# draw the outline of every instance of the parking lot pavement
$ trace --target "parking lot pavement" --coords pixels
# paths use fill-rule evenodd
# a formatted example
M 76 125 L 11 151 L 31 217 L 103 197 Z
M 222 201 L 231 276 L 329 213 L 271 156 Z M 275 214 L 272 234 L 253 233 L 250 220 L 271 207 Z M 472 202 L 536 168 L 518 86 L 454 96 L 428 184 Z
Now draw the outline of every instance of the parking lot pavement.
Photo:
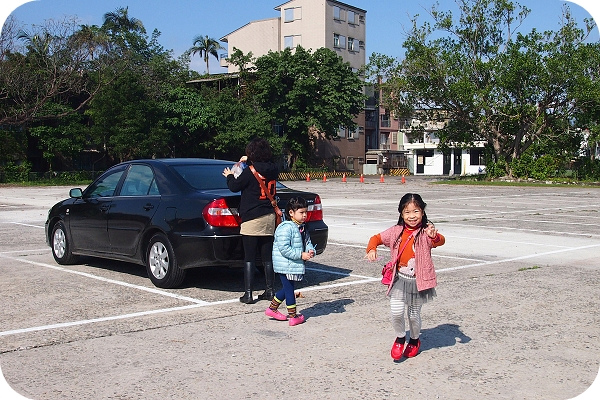
M 0 188 L 0 298 L 4 306 L 0 311 L 0 367 L 10 386 L 30 399 L 180 399 L 282 396 L 311 399 L 349 399 L 411 397 L 453 399 L 478 398 L 569 399 L 585 391 L 598 375 L 600 362 L 600 195 L 600 189 L 575 187 L 506 187 L 438 185 L 427 179 L 408 177 L 404 185 L 397 178 L 339 181 L 285 182 L 292 188 L 320 193 L 325 221 L 330 228 L 327 250 L 307 264 L 306 278 L 299 286 L 298 309 L 308 318 L 305 324 L 294 327 L 264 317 L 265 301 L 245 306 L 236 300 L 242 290 L 242 273 L 236 269 L 210 268 L 193 271 L 180 290 L 155 289 L 140 266 L 88 258 L 74 266 L 57 266 L 44 242 L 43 224 L 49 206 L 68 195 L 68 187 L 32 188 Z M 379 274 L 388 252 L 381 248 L 381 263 L 367 263 L 363 252 L 369 237 L 396 223 L 398 201 L 405 192 L 418 192 L 427 203 L 426 213 L 446 239 L 446 245 L 432 250 L 438 275 L 437 299 L 423 307 L 422 349 L 418 357 L 394 364 L 388 353 L 394 335 L 389 320 L 389 308 Z

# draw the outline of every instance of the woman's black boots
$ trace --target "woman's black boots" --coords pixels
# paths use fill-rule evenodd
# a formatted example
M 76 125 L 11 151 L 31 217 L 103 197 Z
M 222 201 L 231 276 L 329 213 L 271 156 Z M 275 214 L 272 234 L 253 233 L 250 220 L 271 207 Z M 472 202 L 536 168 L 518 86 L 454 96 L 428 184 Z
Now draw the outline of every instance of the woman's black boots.
M 240 302 L 247 304 L 251 304 L 255 302 L 254 301 L 252 293 L 255 264 L 254 262 L 244 262 L 244 291 L 245 289 L 244 295 L 239 298 Z
M 258 295 L 258 300 L 266 300 L 271 301 L 275 295 L 274 286 L 274 277 L 273 262 L 263 262 L 265 276 L 266 288 L 265 293 Z

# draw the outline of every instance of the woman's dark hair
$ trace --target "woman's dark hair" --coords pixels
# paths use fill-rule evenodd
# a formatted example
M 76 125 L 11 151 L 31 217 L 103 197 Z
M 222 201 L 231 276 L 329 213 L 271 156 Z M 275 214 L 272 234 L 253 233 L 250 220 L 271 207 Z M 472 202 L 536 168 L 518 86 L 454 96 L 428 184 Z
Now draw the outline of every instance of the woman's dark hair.
M 262 138 L 253 138 L 247 145 L 245 151 L 248 161 L 253 162 L 264 162 L 271 161 L 272 157 L 272 151 L 268 141 Z
M 428 222 L 427 216 L 425 212 L 426 203 L 424 202 L 419 194 L 411 193 L 406 193 L 401 199 L 399 203 L 398 210 L 400 214 L 398 224 L 404 226 L 404 221 L 402 217 L 402 213 L 404 209 L 408 204 L 413 203 L 420 208 L 423 212 L 421 227 L 426 227 Z
M 308 207 L 307 202 L 303 197 L 294 197 L 289 199 L 286 205 L 285 210 L 285 217 L 288 218 L 290 214 L 289 212 L 291 211 L 295 211 L 302 208 L 306 208 Z

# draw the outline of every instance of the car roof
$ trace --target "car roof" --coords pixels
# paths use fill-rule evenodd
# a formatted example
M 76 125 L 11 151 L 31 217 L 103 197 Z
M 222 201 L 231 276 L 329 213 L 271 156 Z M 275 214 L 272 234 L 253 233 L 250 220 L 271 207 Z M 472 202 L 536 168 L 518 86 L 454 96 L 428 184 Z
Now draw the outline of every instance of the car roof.
M 161 159 L 134 160 L 130 162 L 158 162 L 163 163 L 170 166 L 183 165 L 196 164 L 200 165 L 204 164 L 206 165 L 213 164 L 222 164 L 231 165 L 232 161 L 221 160 L 217 159 L 195 158 L 165 158 Z

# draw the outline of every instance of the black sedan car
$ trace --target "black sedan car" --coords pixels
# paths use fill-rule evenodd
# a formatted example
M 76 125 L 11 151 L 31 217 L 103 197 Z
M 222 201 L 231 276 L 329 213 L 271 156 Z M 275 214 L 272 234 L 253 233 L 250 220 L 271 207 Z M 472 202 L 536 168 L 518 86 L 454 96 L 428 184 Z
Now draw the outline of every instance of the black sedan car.
M 85 189 L 70 189 L 70 198 L 57 203 L 50 209 L 45 226 L 47 242 L 57 263 L 73 264 L 80 255 L 112 259 L 145 265 L 150 279 L 158 288 L 173 288 L 182 284 L 187 269 L 206 266 L 242 266 L 243 252 L 238 211 L 240 194 L 230 192 L 222 173 L 224 168 L 232 166 L 234 162 L 208 159 L 154 159 L 124 162 L 109 169 Z M 293 190 L 279 183 L 276 191 L 279 205 L 283 210 L 290 197 L 303 196 L 309 205 L 306 225 L 319 255 L 326 249 L 329 228 L 323 221 L 321 201 L 318 194 Z

